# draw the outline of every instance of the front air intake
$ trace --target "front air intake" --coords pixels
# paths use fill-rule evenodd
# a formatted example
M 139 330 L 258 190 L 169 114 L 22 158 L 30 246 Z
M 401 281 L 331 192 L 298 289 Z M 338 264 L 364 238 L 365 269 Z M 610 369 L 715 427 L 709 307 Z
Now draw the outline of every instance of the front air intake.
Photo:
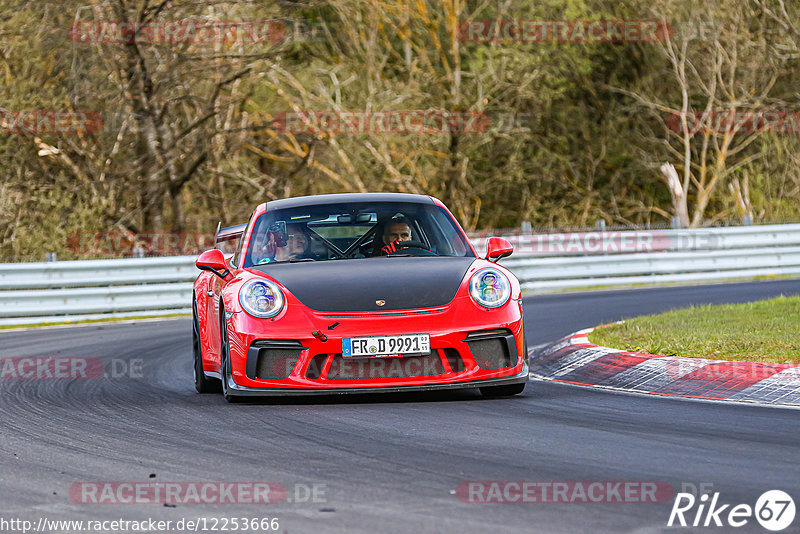
M 460 356 L 457 350 L 450 348 L 445 348 L 444 353 L 452 372 L 457 373 L 462 372 L 465 368 L 463 361 Z
M 517 354 L 516 343 L 513 335 L 510 330 L 491 330 L 489 331 L 475 332 L 471 333 L 467 336 L 466 341 L 479 367 L 485 370 L 492 370 L 504 368 L 513 367 L 517 364 Z
M 303 347 L 299 341 L 285 340 L 260 340 L 253 343 L 248 351 L 247 366 L 247 376 L 252 379 L 285 379 L 291 374 L 301 354 Z
M 307 369 L 306 373 L 306 377 L 310 379 L 320 379 L 322 375 L 322 371 L 325 364 L 327 358 L 327 354 L 321 354 L 313 357 Z
M 425 376 L 438 376 L 444 374 L 444 368 L 438 354 L 435 350 L 432 354 L 423 356 L 368 358 L 346 358 L 339 354 L 334 355 L 327 378 L 333 380 L 374 379 L 403 378 Z

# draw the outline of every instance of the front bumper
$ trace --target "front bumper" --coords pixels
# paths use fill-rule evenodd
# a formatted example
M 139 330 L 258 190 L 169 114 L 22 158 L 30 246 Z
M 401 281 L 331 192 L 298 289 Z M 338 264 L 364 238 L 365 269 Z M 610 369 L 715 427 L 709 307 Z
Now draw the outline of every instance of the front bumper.
M 231 369 L 229 390 L 235 394 L 264 395 L 325 394 L 474 388 L 519 383 L 527 380 L 526 356 L 521 301 L 512 301 L 502 308 L 490 310 L 478 309 L 469 296 L 455 299 L 450 305 L 441 308 L 379 314 L 332 314 L 310 311 L 296 304 L 293 315 L 270 321 L 256 320 L 243 313 L 232 314 L 228 321 Z M 431 355 L 422 357 L 413 356 L 363 359 L 342 358 L 342 338 L 403 333 L 428 333 L 431 337 Z M 312 336 L 321 332 L 323 339 Z

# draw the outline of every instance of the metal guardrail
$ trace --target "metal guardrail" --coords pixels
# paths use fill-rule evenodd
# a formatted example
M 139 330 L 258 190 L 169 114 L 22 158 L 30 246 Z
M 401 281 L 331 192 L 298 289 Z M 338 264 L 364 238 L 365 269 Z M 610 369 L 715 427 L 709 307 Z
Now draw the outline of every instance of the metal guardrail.
M 592 231 L 563 233 L 535 234 L 528 235 L 517 233 L 496 235 L 508 239 L 515 246 L 514 259 L 544 256 L 596 254 L 602 250 L 588 250 L 586 246 L 609 244 L 608 253 L 625 253 L 625 250 L 613 250 L 614 245 L 622 245 L 630 252 L 671 252 L 708 251 L 786 246 L 800 246 L 800 224 L 775 225 L 669 230 Z M 472 240 L 478 251 L 485 250 L 488 237 Z
M 524 290 L 531 293 L 602 286 L 639 285 L 682 282 L 697 282 L 800 274 L 800 224 L 716 228 L 615 232 L 586 232 L 563 234 L 505 235 L 515 246 L 515 255 L 501 263 L 517 274 Z M 488 238 L 474 241 L 478 249 L 485 249 Z
M 800 275 L 800 224 L 697 229 L 518 235 L 505 235 L 515 246 L 514 256 L 501 262 L 516 274 L 527 293 L 592 287 L 720 280 L 765 276 Z M 199 273 L 194 265 L 195 256 L 117 260 L 91 260 L 37 263 L 0 264 L 0 325 L 72 321 L 110 317 L 159 315 L 191 312 L 192 282 Z M 479 251 L 485 250 L 488 237 L 472 240 Z
M 32 263 L 0 264 L 0 291 L 22 289 L 113 286 L 119 285 L 185 282 L 193 281 L 199 273 L 194 263 L 196 257 L 173 256 L 171 257 L 145 258 L 106 260 L 90 260 Z
M 36 263 L 0 264 L 0 325 L 20 325 L 132 316 L 154 316 L 184 313 L 191 313 L 192 283 L 199 273 L 195 265 L 195 256 L 168 257 L 112 260 L 88 260 Z

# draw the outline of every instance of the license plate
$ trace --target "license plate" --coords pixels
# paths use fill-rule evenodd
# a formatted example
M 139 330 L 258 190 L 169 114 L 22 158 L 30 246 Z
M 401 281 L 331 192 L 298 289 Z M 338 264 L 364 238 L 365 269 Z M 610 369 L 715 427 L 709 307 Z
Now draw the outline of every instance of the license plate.
M 398 335 L 342 338 L 342 344 L 343 348 L 342 353 L 343 357 L 362 357 L 385 356 L 403 354 L 430 354 L 430 334 L 411 334 L 409 335 Z

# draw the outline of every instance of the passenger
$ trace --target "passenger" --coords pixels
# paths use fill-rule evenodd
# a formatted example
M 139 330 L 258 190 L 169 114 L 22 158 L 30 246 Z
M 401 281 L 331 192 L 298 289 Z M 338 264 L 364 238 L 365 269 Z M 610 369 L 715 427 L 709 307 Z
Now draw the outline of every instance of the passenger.
M 287 224 L 286 245 L 282 247 L 277 247 L 275 255 L 275 261 L 287 261 L 297 259 L 302 259 L 310 257 L 309 252 L 310 248 L 309 244 L 309 240 L 305 233 L 303 224 Z
M 276 223 L 265 233 L 256 236 L 252 257 L 254 264 L 261 264 L 301 259 L 309 257 L 310 245 L 302 224 L 292 223 L 285 225 L 285 232 L 282 224 Z
M 281 235 L 276 232 L 270 231 L 257 233 L 254 239 L 252 247 L 251 257 L 253 264 L 258 265 L 273 262 L 278 243 L 285 246 L 285 241 L 283 241 Z

